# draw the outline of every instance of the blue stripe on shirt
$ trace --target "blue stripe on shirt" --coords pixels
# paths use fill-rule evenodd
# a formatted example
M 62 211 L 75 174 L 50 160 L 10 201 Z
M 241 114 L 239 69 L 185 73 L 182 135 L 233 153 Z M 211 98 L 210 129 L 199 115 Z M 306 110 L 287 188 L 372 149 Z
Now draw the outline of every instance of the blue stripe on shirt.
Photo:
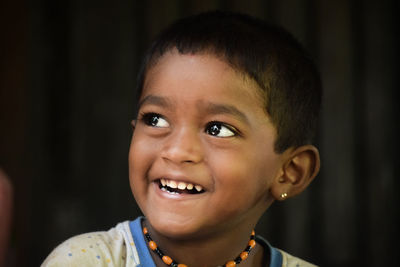
M 144 217 L 139 217 L 133 221 L 132 220 L 129 224 L 132 235 L 138 254 L 140 262 L 139 267 L 156 267 L 156 266 L 151 256 L 144 237 L 142 233 L 142 229 L 141 222 Z

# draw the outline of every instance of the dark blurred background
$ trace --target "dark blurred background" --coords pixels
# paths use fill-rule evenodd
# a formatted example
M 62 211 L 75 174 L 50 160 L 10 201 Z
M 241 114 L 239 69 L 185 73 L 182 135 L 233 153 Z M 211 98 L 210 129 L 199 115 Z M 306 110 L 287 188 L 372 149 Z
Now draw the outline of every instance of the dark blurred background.
M 318 138 L 322 159 L 322 168 L 319 177 L 303 195 L 273 206 L 262 219 L 257 230 L 278 247 L 322 266 L 394 266 L 397 253 L 399 214 L 397 206 L 399 202 L 398 119 L 398 92 L 399 79 L 395 72 L 399 57 L 398 27 L 395 22 L 398 15 L 398 1 L 358 0 L 354 1 L 284 0 L 233 1 L 223 0 L 115 1 L 91 0 L 51 1 L 1 0 L 0 5 L 0 90 L 0 164 L 10 176 L 14 187 L 14 216 L 6 266 L 38 266 L 56 245 L 69 237 L 84 232 L 107 229 L 121 221 L 135 218 L 139 213 L 129 189 L 127 157 L 131 133 L 130 121 L 133 117 L 135 79 L 140 59 L 151 38 L 168 24 L 178 18 L 211 9 L 240 11 L 283 26 L 295 35 L 312 54 L 321 71 L 325 90 L 323 111 Z

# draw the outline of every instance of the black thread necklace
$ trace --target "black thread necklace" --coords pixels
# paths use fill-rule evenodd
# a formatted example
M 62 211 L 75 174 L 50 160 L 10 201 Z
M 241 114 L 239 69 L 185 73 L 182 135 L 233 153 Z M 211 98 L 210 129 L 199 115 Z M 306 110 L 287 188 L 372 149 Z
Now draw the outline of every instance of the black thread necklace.
M 175 267 L 189 267 L 185 264 L 183 264 L 175 262 L 172 258 L 164 254 L 160 248 L 158 246 L 152 239 L 146 227 L 143 227 L 143 233 L 146 238 L 149 247 L 153 252 L 157 254 L 162 261 L 168 266 Z M 255 231 L 253 230 L 250 236 L 250 239 L 244 251 L 239 254 L 235 259 L 227 262 L 222 266 L 227 267 L 233 267 L 239 264 L 243 261 L 248 258 L 250 251 L 254 248 L 256 244 L 255 237 Z

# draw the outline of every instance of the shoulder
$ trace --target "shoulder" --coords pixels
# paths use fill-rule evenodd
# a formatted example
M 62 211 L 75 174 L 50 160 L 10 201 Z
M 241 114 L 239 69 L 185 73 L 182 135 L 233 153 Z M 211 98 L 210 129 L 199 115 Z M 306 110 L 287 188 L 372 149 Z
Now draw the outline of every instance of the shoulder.
M 67 240 L 54 249 L 42 264 L 42 267 L 73 266 L 104 266 L 102 265 L 121 266 L 128 265 L 128 262 L 130 262 L 129 266 L 136 266 L 135 262 L 137 262 L 137 254 L 135 250 L 129 228 L 129 222 L 123 222 L 108 231 L 95 232 L 78 235 Z
M 295 257 L 284 251 L 278 249 L 282 256 L 282 267 L 317 267 L 317 266 L 303 260 L 299 258 Z
M 270 244 L 267 240 L 260 236 L 256 236 L 256 239 L 257 243 L 261 244 L 267 252 L 266 254 L 269 254 L 269 261 L 268 259 L 264 262 L 269 262 L 268 266 L 271 267 L 317 267 L 317 266 L 307 262 L 303 260 L 293 256 L 286 252 L 282 250 L 276 248 L 270 245 Z

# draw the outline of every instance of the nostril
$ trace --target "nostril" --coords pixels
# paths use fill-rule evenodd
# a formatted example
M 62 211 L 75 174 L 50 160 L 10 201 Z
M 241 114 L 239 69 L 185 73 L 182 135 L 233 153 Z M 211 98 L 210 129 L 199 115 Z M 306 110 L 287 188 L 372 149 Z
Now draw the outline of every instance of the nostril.
M 172 162 L 176 164 L 196 164 L 202 161 L 202 155 L 198 154 L 198 153 L 182 151 L 170 151 L 167 153 L 163 153 L 162 158 L 167 161 Z

